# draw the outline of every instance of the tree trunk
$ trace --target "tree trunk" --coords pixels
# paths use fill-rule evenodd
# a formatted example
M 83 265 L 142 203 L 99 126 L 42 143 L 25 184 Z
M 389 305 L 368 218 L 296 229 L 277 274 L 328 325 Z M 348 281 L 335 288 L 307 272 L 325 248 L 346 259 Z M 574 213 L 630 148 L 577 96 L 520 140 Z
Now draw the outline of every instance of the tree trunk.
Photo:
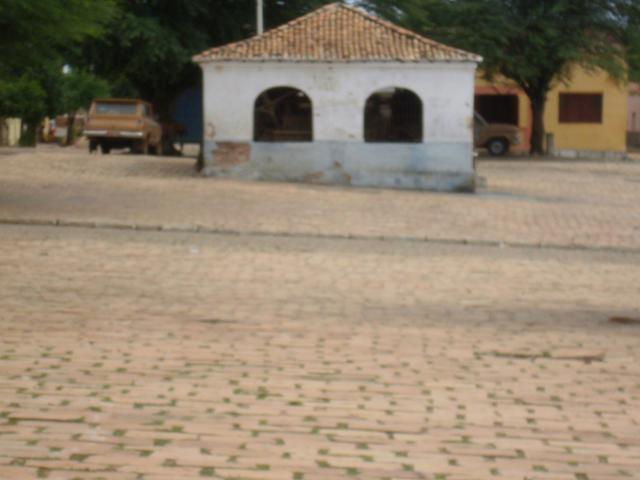
M 21 134 L 19 142 L 20 146 L 31 147 L 35 147 L 37 144 L 38 129 L 39 121 L 33 121 L 25 120 L 23 125 L 26 125 L 26 128 Z
M 67 128 L 67 132 L 65 144 L 66 146 L 70 146 L 72 144 L 73 138 L 73 131 L 75 120 L 76 113 L 75 111 L 68 114 Z
M 530 100 L 532 112 L 533 122 L 530 143 L 530 154 L 535 155 L 545 155 L 545 147 L 544 143 L 545 135 L 544 116 L 546 100 L 546 94 L 530 96 Z
M 9 142 L 8 135 L 8 127 L 5 122 L 5 117 L 0 116 L 0 146 L 5 146 L 5 143 L 7 146 Z

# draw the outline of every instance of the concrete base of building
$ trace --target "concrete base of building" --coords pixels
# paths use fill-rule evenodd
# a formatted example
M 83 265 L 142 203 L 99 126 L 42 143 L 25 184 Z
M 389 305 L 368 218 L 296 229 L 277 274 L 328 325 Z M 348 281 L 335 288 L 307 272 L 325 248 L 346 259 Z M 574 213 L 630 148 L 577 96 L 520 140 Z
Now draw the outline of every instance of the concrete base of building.
M 205 142 L 203 175 L 210 176 L 254 180 L 300 182 L 331 185 L 344 185 L 401 189 L 447 191 L 475 191 L 475 172 L 473 164 L 473 149 L 471 143 L 430 143 L 408 144 L 347 142 L 314 142 L 308 143 L 286 142 L 269 143 L 255 142 Z

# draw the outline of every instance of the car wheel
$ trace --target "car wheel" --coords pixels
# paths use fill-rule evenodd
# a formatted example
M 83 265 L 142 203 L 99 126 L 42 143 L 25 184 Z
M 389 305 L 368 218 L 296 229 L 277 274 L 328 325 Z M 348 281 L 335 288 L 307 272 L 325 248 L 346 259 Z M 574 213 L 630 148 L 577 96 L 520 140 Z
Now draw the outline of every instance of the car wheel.
M 495 156 L 503 156 L 508 152 L 509 148 L 509 143 L 504 139 L 496 138 L 491 140 L 487 143 L 486 147 L 490 155 Z

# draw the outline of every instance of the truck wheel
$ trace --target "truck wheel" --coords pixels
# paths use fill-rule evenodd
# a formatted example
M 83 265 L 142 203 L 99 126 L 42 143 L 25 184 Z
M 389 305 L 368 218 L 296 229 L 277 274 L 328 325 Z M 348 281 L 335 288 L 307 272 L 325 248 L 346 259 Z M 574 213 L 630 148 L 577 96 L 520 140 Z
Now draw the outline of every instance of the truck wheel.
M 89 143 L 89 152 L 92 153 L 95 151 L 96 151 L 98 145 L 96 140 L 90 140 Z
M 108 144 L 102 143 L 100 144 L 102 154 L 109 154 L 111 149 L 111 148 Z
M 490 140 L 486 145 L 488 152 L 491 156 L 503 156 L 508 152 L 509 148 L 509 143 L 505 139 L 499 138 L 495 138 Z

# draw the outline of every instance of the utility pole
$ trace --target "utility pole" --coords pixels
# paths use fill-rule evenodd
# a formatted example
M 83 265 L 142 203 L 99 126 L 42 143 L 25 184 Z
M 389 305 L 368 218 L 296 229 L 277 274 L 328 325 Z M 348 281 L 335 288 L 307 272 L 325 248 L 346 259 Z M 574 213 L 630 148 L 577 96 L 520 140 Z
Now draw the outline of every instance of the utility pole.
M 262 35 L 264 31 L 264 26 L 263 5 L 263 0 L 257 0 L 257 16 L 256 14 L 257 22 L 257 31 L 258 35 Z

